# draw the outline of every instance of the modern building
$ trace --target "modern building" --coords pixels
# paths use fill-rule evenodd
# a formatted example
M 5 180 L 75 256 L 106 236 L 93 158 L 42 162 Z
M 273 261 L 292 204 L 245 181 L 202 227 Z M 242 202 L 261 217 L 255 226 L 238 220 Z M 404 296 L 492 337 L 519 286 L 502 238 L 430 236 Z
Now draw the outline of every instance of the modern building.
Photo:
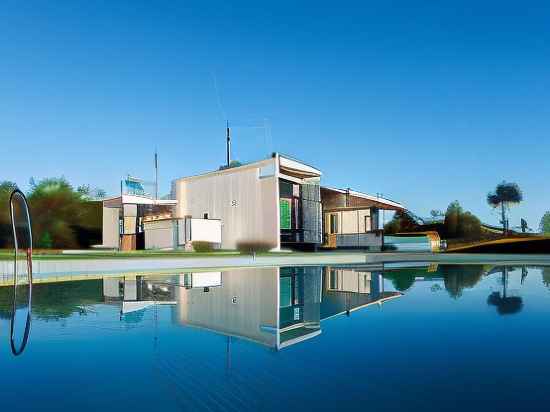
M 270 158 L 239 166 L 174 180 L 172 184 L 172 196 L 177 202 L 175 209 L 175 217 L 179 219 L 189 218 L 216 219 L 221 220 L 221 248 L 226 249 L 237 249 L 245 245 L 255 245 L 264 249 L 278 250 L 283 246 L 301 249 L 314 249 L 322 243 L 322 228 L 320 184 L 321 172 L 315 168 L 288 156 L 275 153 Z
M 383 231 L 384 220 L 381 215 L 388 211 L 392 212 L 406 210 L 402 204 L 379 196 L 374 196 L 349 189 L 340 189 L 325 187 L 321 187 L 320 191 L 321 195 L 323 214 L 323 246 L 327 248 L 359 248 L 373 250 L 381 250 L 384 242 Z
M 172 219 L 172 211 L 177 202 L 174 200 L 169 200 L 153 199 L 149 197 L 125 194 L 116 197 L 103 200 L 103 239 L 102 246 L 108 248 L 114 248 L 122 250 L 128 250 L 145 249 L 145 235 L 144 224 L 148 221 Z
M 384 244 L 383 227 L 385 213 L 405 210 L 403 204 L 378 196 L 374 196 L 349 189 L 339 189 L 320 186 L 321 171 L 289 156 L 275 153 L 270 158 L 234 167 L 229 167 L 203 174 L 176 179 L 172 182 L 171 199 L 158 199 L 146 194 L 139 179 L 127 177 L 121 185 L 121 196 L 104 200 L 103 205 L 103 246 L 124 250 L 189 248 L 195 240 L 213 243 L 215 248 L 257 250 L 279 250 L 283 248 L 314 250 L 321 246 L 325 248 L 358 248 L 370 250 L 381 250 Z
M 215 247 L 219 247 L 221 240 L 221 221 L 213 219 L 195 219 L 189 218 L 177 219 L 174 212 L 178 201 L 174 199 L 158 199 L 146 193 L 139 179 L 127 177 L 121 183 L 121 196 L 105 199 L 103 205 L 102 247 L 124 250 L 159 249 L 172 249 L 189 247 L 193 241 L 204 241 L 212 243 Z

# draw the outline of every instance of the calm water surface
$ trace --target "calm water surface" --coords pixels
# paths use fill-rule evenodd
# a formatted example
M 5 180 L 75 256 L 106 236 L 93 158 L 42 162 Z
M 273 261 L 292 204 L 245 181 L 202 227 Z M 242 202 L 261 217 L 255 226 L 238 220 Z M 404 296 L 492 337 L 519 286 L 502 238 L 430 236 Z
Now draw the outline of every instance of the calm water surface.
M 13 288 L 0 286 L 0 381 L 2 410 L 127 410 L 131 411 L 220 410 L 370 410 L 375 411 L 414 410 L 431 411 L 454 410 L 545 410 L 550 403 L 550 268 L 466 265 L 462 266 L 437 266 L 418 263 L 409 265 L 267 268 L 201 273 L 182 273 L 166 276 L 127 276 L 34 285 L 32 296 L 32 322 L 24 350 L 18 357 L 12 354 L 24 345 L 28 296 L 26 285 L 18 287 L 12 346 L 10 340 L 13 309 Z

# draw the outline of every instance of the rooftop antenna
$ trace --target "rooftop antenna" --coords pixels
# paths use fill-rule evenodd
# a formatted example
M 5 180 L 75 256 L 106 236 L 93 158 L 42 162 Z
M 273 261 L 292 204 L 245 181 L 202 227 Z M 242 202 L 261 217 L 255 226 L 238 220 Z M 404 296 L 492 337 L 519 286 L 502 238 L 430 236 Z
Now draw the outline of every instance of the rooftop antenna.
M 158 200 L 158 155 L 156 147 L 155 150 L 154 158 L 155 176 L 155 199 Z
M 231 140 L 230 133 L 229 122 L 227 119 L 226 124 L 226 147 L 227 163 L 227 167 L 230 167 L 231 157 Z

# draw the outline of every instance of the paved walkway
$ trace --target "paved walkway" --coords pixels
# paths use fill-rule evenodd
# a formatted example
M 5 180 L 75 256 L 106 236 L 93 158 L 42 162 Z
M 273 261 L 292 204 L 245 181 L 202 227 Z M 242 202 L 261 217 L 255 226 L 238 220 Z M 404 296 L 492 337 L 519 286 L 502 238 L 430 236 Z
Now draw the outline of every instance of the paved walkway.
M 284 266 L 353 264 L 403 262 L 431 262 L 465 264 L 550 265 L 550 255 L 528 255 L 460 254 L 402 253 L 353 253 L 333 252 L 334 253 L 289 254 L 260 256 L 255 259 L 250 256 L 239 255 L 235 256 L 160 258 L 71 259 L 47 260 L 37 260 L 33 262 L 34 275 L 38 278 L 42 277 L 66 275 L 104 275 L 126 273 L 180 273 L 184 271 L 195 271 L 236 267 Z M 13 263 L 9 261 L 0 261 L 0 277 L 13 274 Z

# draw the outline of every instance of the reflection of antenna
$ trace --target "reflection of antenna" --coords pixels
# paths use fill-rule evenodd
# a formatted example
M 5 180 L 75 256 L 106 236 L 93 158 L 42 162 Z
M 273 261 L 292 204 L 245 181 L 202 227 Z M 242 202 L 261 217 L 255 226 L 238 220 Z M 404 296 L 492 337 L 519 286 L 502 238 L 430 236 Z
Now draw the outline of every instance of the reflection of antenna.
M 227 163 L 227 167 L 230 167 L 231 157 L 231 141 L 230 132 L 229 123 L 227 120 L 226 127 L 226 147 Z

